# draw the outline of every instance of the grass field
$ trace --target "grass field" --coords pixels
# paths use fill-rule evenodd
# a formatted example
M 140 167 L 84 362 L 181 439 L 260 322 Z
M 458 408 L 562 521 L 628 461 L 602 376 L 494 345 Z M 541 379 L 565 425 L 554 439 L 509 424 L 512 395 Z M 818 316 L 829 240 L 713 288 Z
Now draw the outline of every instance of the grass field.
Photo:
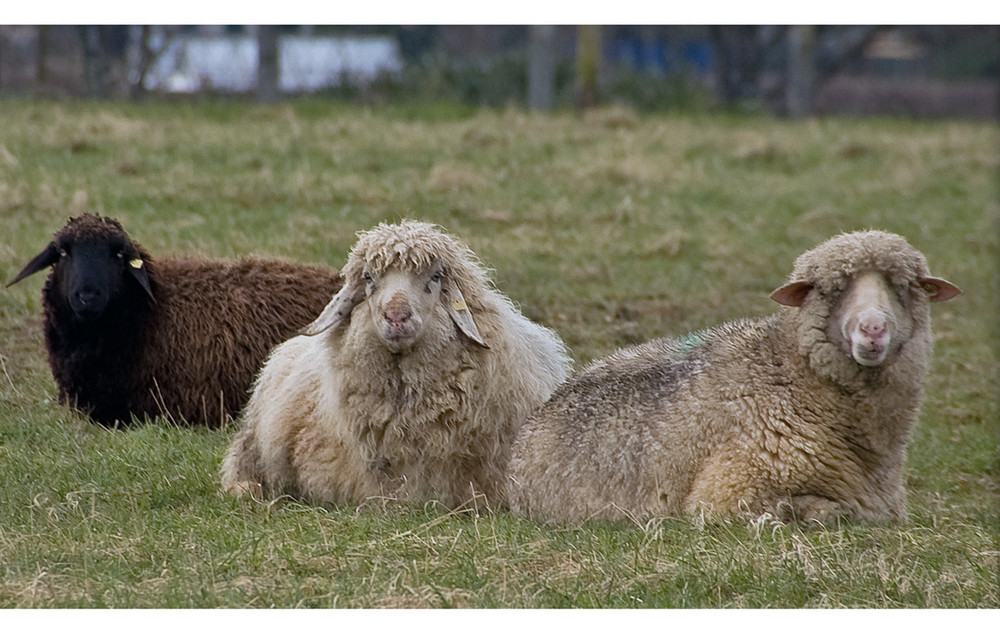
M 776 309 L 766 296 L 783 281 L 796 255 L 839 231 L 874 227 L 901 233 L 926 254 L 933 272 L 964 288 L 962 297 L 933 307 L 937 344 L 925 405 L 908 454 L 909 523 L 900 526 L 805 528 L 772 523 L 705 525 L 691 517 L 641 525 L 601 523 L 557 529 L 501 513 L 400 506 L 386 501 L 325 510 L 291 501 L 256 503 L 222 497 L 217 466 L 234 431 L 175 428 L 161 419 L 127 432 L 103 430 L 58 404 L 39 329 L 40 274 L 0 293 L 0 605 L 10 607 L 958 607 L 999 608 L 998 319 L 1000 235 L 998 129 L 990 124 L 885 120 L 781 120 L 721 116 L 644 116 L 614 108 L 578 115 L 413 107 L 368 110 L 316 101 L 267 107 L 223 103 L 119 105 L 2 101 L 0 105 L 0 280 L 9 281 L 71 215 L 87 210 L 114 216 L 153 253 L 270 254 L 340 266 L 359 229 L 406 217 L 437 222 L 467 242 L 496 272 L 497 283 L 531 317 L 559 331 L 580 364 L 624 345 Z

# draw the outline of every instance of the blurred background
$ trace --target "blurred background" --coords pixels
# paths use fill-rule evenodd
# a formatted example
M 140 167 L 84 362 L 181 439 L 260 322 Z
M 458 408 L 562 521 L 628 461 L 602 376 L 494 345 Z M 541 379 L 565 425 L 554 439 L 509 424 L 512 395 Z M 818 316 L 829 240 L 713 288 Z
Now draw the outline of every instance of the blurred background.
M 217 96 L 272 102 L 305 94 L 368 104 L 429 101 L 493 107 L 518 106 L 542 110 L 621 104 L 643 111 L 741 110 L 791 117 L 834 114 L 989 119 L 997 118 L 1000 26 L 654 26 L 499 26 L 322 26 L 20 25 L 0 27 L 0 96 L 131 100 Z

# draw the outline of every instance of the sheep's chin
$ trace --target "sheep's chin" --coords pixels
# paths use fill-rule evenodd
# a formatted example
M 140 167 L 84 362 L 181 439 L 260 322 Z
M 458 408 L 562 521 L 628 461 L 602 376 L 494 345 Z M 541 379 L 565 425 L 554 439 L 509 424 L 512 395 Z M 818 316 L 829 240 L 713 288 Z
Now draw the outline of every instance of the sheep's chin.
M 381 338 L 384 345 L 392 354 L 403 354 L 409 352 L 417 342 L 418 338 L 417 334 L 407 334 L 383 332 Z
M 867 367 L 877 367 L 882 365 L 886 359 L 888 354 L 888 346 L 881 349 L 872 348 L 859 344 L 852 345 L 852 357 L 858 364 Z
M 86 308 L 73 308 L 73 313 L 76 320 L 80 322 L 85 322 L 87 323 L 96 321 L 100 319 L 104 312 L 103 308 L 96 309 Z

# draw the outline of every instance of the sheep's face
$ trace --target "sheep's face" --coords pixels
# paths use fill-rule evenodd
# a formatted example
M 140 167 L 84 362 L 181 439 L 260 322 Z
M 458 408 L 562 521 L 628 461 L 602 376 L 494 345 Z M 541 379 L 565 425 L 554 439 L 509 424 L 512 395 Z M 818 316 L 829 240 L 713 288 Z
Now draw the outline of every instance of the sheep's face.
M 858 364 L 869 367 L 880 366 L 908 338 L 912 328 L 911 312 L 902 305 L 908 298 L 908 288 L 902 297 L 892 290 L 884 277 L 877 272 L 867 272 L 851 280 L 846 290 L 833 304 L 827 326 L 828 340 L 839 342 L 843 351 L 852 357 Z
M 311 337 L 330 329 L 336 330 L 349 324 L 359 323 L 358 327 L 369 327 L 381 343 L 393 354 L 407 353 L 432 331 L 443 337 L 455 336 L 456 332 L 483 348 L 489 347 L 480 334 L 471 309 L 467 304 L 457 281 L 451 278 L 447 267 L 440 260 L 428 258 L 427 263 L 420 265 L 408 260 L 397 260 L 390 262 L 350 259 L 343 270 L 348 282 L 332 299 L 317 319 L 299 332 Z
M 425 333 L 428 325 L 434 323 L 434 313 L 442 299 L 442 285 L 446 272 L 442 265 L 436 264 L 427 270 L 416 273 L 390 268 L 378 276 L 366 268 L 364 272 L 366 302 L 373 328 L 387 349 L 394 353 L 404 353 L 417 344 Z
M 100 318 L 130 280 L 137 282 L 148 295 L 152 297 L 144 261 L 138 249 L 115 221 L 90 215 L 72 219 L 55 237 L 50 244 L 29 263 L 9 285 L 47 267 L 53 267 L 51 283 L 60 303 L 68 304 L 76 318 L 82 321 L 90 321 Z
M 804 329 L 799 333 L 801 346 L 811 352 L 815 344 L 830 344 L 859 366 L 868 368 L 881 367 L 890 362 L 905 342 L 919 330 L 925 331 L 929 324 L 928 301 L 944 301 L 958 295 L 961 291 L 946 280 L 928 276 L 925 258 L 900 236 L 877 231 L 868 231 L 840 235 L 803 254 L 797 259 L 791 282 L 775 290 L 770 297 L 782 305 L 802 309 L 806 314 L 796 318 Z
M 57 271 L 56 278 L 61 295 L 67 300 L 75 315 L 82 320 L 98 319 L 104 312 L 113 296 L 119 292 L 125 273 L 124 244 L 116 242 L 112 243 L 104 240 L 86 240 L 75 242 L 64 240 L 56 243 L 60 259 L 55 266 Z
M 889 361 L 913 333 L 918 315 L 926 313 L 928 301 L 942 301 L 957 295 L 960 291 L 947 281 L 930 277 L 923 277 L 910 283 L 903 281 L 894 284 L 883 272 L 867 271 L 848 278 L 834 287 L 825 287 L 809 282 L 794 282 L 781 287 L 772 294 L 772 299 L 784 305 L 802 308 L 816 314 L 825 314 L 825 338 L 836 345 L 847 356 L 863 367 L 879 367 Z M 819 301 L 823 309 L 808 304 Z
M 927 265 L 922 256 L 897 235 L 875 232 L 840 235 L 799 257 L 793 277 L 804 277 L 809 280 L 793 281 L 775 290 L 770 297 L 779 304 L 805 310 L 805 320 L 799 323 L 809 331 L 822 331 L 823 342 L 811 334 L 799 340 L 808 350 L 816 343 L 829 343 L 861 367 L 881 367 L 890 361 L 907 340 L 919 329 L 927 331 L 929 314 L 928 301 L 946 301 L 962 292 L 948 281 L 927 275 Z

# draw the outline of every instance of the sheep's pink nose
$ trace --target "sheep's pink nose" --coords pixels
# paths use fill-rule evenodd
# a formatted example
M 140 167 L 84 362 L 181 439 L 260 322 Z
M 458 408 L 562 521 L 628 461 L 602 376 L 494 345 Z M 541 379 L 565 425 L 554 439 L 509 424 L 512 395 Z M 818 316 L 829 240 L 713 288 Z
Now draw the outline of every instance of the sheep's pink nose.
M 412 310 L 406 306 L 392 306 L 383 311 L 383 315 L 386 321 L 394 325 L 402 325 L 407 323 L 412 316 Z
M 884 318 L 874 315 L 868 315 L 859 322 L 858 326 L 862 334 L 871 339 L 876 339 L 880 338 L 885 334 L 887 326 Z

